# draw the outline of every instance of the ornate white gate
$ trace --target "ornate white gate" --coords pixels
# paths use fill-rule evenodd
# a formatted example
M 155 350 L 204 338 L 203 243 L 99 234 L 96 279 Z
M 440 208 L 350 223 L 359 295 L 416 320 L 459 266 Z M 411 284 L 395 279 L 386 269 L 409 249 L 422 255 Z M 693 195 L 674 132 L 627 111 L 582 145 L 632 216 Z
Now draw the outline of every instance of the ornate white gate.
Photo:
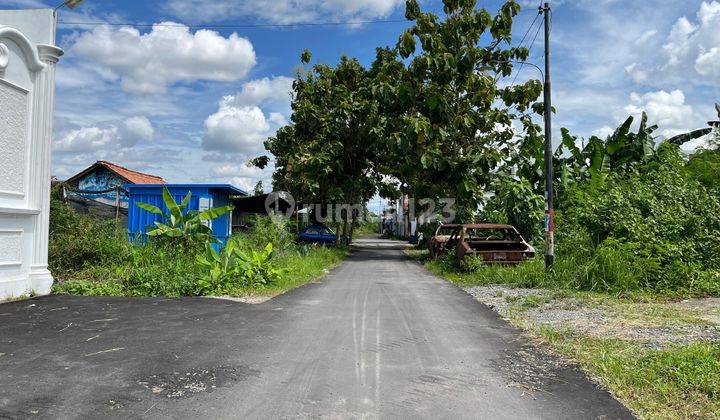
M 55 45 L 55 19 L 52 9 L 0 11 L 0 300 L 28 293 L 49 294 L 53 279 L 47 267 L 51 144 L 55 77 L 55 65 L 63 51 Z

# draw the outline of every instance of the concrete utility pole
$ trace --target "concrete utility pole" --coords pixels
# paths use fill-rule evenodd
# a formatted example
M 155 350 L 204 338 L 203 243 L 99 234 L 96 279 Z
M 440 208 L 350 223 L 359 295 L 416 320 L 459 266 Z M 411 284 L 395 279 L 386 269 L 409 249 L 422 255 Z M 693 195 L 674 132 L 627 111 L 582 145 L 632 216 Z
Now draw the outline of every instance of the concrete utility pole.
M 551 123 L 552 117 L 551 90 L 550 67 L 550 27 L 551 11 L 549 3 L 547 1 L 541 9 L 544 15 L 545 49 L 545 70 L 544 93 L 544 115 L 545 143 L 544 154 L 545 176 L 545 198 L 546 202 L 545 215 L 545 239 L 546 243 L 545 252 L 545 265 L 548 270 L 552 268 L 554 261 L 554 219 L 553 196 L 553 161 L 552 138 L 552 127 Z

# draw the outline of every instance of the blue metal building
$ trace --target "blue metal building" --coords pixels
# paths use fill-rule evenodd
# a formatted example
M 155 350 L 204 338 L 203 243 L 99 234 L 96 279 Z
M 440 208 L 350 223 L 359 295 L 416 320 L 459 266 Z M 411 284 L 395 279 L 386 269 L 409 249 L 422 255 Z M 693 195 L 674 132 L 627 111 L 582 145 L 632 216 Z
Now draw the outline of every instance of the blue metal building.
M 138 202 L 151 204 L 167 212 L 168 210 L 163 201 L 162 195 L 163 189 L 167 188 L 176 202 L 180 203 L 189 191 L 193 194 L 186 210 L 202 211 L 211 208 L 225 206 L 232 203 L 230 198 L 249 195 L 244 191 L 229 184 L 128 184 L 124 186 L 128 192 L 129 197 L 127 230 L 130 237 L 135 238 L 146 235 L 148 231 L 153 229 L 155 221 L 162 221 L 162 216 L 151 213 L 137 206 Z M 232 214 L 228 213 L 210 222 L 214 237 L 224 245 L 232 233 Z

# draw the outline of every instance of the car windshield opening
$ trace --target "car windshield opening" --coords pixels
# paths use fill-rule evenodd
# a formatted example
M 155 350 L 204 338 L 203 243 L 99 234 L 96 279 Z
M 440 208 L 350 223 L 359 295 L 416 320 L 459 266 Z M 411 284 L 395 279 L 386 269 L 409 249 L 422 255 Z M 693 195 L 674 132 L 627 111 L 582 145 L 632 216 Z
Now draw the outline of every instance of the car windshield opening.
M 505 228 L 474 228 L 466 230 L 467 240 L 502 241 L 519 241 L 520 239 L 517 233 L 511 229 Z

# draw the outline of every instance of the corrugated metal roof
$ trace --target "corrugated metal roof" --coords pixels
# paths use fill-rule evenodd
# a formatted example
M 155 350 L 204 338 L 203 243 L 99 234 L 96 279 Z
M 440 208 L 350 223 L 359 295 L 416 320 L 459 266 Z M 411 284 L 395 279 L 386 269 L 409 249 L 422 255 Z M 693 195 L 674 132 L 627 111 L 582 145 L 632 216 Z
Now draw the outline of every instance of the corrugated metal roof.
M 230 195 L 240 195 L 247 196 L 248 193 L 230 184 L 224 184 L 180 183 L 167 184 L 167 183 L 160 185 L 157 183 L 146 183 L 144 184 L 130 184 L 123 186 L 129 190 L 163 187 L 167 187 L 169 189 L 194 189 L 201 188 L 211 190 L 221 190 L 225 191 Z

